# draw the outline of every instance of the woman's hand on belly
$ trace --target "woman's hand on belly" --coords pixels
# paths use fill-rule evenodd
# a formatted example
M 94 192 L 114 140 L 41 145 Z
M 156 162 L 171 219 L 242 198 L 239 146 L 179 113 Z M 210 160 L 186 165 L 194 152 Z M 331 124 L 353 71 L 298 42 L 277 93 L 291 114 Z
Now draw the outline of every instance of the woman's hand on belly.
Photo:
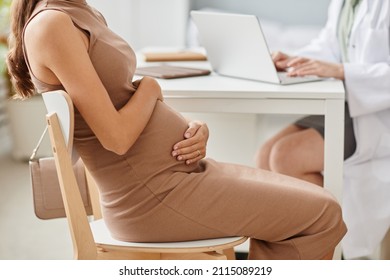
M 176 158 L 178 161 L 182 161 L 187 164 L 191 164 L 200 160 L 206 156 L 206 147 L 209 136 L 209 131 L 207 126 L 205 123 L 198 121 L 190 121 L 188 124 L 188 129 L 185 131 L 184 136 L 185 139 L 177 143 L 173 147 L 172 156 Z

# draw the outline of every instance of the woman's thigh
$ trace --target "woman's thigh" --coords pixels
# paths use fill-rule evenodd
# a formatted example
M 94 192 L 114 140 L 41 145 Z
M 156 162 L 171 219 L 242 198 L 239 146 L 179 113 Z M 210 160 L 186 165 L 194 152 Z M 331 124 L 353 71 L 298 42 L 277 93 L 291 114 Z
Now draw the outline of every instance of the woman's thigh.
M 233 164 L 217 163 L 210 160 L 207 173 L 199 176 L 199 180 L 194 176 L 192 183 L 186 186 L 179 187 L 164 199 L 164 204 L 169 206 L 174 212 L 179 213 L 191 221 L 225 235 L 243 235 L 262 240 L 283 240 L 296 235 L 305 232 L 327 211 L 323 210 L 333 203 L 337 204 L 333 197 L 325 190 L 310 183 L 280 174 Z M 179 230 L 182 226 L 178 224 L 175 229 Z

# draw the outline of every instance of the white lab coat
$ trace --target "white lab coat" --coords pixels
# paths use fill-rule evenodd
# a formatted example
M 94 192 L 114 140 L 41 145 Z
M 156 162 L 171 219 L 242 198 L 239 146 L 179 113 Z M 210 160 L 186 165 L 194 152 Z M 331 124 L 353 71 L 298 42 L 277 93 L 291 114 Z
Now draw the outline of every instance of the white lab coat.
M 348 227 L 348 231 L 342 242 L 343 255 L 348 259 L 371 255 L 377 249 L 390 226 L 390 40 L 389 36 L 390 14 L 390 0 L 362 0 L 352 28 L 348 50 L 350 63 L 344 64 L 346 96 L 353 122 L 357 144 L 357 149 L 354 155 L 345 161 L 344 168 L 344 184 L 342 204 L 344 219 Z M 334 62 L 340 62 L 341 58 L 339 44 L 337 38 L 337 24 L 343 0 L 333 0 L 329 7 L 327 23 L 317 38 L 306 47 L 298 52 L 301 55 Z

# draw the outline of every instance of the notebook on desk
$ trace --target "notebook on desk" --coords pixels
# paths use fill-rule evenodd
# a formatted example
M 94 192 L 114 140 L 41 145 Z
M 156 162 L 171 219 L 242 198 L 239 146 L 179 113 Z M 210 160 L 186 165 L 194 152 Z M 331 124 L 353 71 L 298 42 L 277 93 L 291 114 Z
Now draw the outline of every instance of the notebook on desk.
M 191 51 L 187 50 L 189 51 L 182 51 L 162 52 L 158 52 L 154 51 L 144 52 L 143 55 L 146 62 L 157 62 L 178 61 L 202 61 L 207 60 L 206 56 L 203 54 L 199 52 Z
M 201 45 L 206 49 L 208 59 L 213 70 L 218 74 L 233 77 L 242 78 L 278 84 L 291 84 L 321 80 L 318 76 L 289 77 L 286 72 L 278 72 L 274 64 L 258 18 L 254 15 L 224 13 L 205 11 L 191 11 L 191 16 L 198 30 Z
M 149 76 L 157 78 L 166 79 L 184 78 L 188 77 L 203 76 L 208 75 L 212 72 L 210 70 L 204 69 L 193 68 L 177 66 L 167 65 L 157 65 L 155 66 L 150 66 L 138 67 L 135 72 L 136 75 L 145 76 Z

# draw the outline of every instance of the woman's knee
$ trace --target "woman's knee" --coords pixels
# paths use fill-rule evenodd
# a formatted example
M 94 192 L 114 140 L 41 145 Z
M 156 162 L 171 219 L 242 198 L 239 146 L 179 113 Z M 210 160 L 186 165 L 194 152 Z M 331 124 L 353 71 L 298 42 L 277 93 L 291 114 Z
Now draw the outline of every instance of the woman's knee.
M 335 248 L 345 235 L 346 231 L 346 226 L 343 220 L 341 208 L 338 202 L 334 198 L 330 196 L 324 196 L 322 200 L 315 203 L 323 206 L 316 210 L 319 211 L 314 223 L 308 228 L 309 236 L 315 240 L 315 245 L 313 245 L 315 248 L 314 252 L 310 252 L 316 255 L 308 258 L 322 259 L 329 255 Z
M 322 216 L 323 231 L 327 232 L 328 236 L 332 239 L 339 240 L 344 236 L 347 230 L 343 218 L 342 213 L 342 209 L 338 201 L 332 197 L 326 200 L 324 212 Z

